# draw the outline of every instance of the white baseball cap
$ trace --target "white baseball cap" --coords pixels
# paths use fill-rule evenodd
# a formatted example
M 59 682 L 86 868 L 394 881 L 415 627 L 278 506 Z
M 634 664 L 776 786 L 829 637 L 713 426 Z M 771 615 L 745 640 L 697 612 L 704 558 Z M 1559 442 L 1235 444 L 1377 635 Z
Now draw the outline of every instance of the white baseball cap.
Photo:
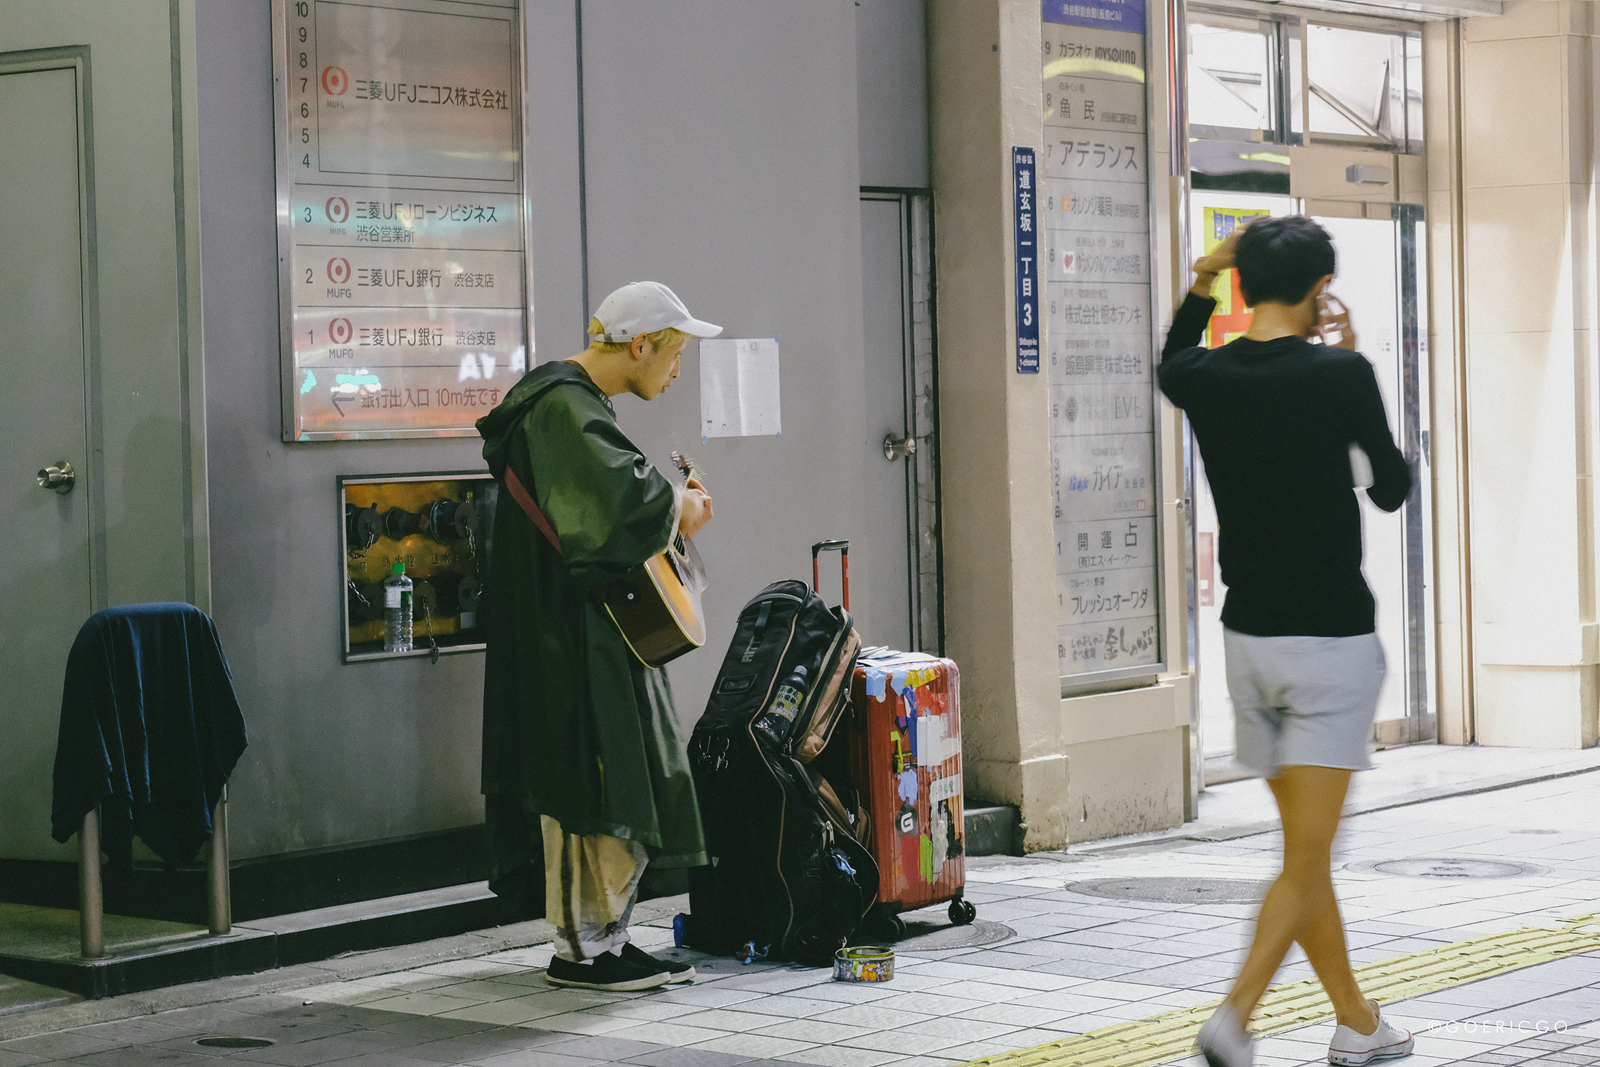
M 666 286 L 654 281 L 640 281 L 623 286 L 606 297 L 594 314 L 604 332 L 599 336 L 606 344 L 623 344 L 640 334 L 647 334 L 668 328 L 675 328 L 695 337 L 704 338 L 714 337 L 722 332 L 722 327 L 693 318 L 681 300 Z

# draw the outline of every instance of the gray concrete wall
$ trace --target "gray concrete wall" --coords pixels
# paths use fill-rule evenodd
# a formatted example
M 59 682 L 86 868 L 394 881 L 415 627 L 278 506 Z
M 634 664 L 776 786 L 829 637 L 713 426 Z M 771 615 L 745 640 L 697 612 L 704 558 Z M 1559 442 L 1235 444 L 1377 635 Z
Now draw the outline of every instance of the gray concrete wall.
M 849 0 L 751 4 L 744 0 L 684 0 L 665 6 L 630 0 L 589 0 L 584 5 L 585 130 L 591 303 L 625 282 L 652 277 L 671 286 L 697 315 L 726 327 L 724 337 L 780 337 L 782 437 L 716 438 L 700 443 L 699 360 L 692 345 L 678 382 L 652 404 L 621 396 L 616 405 L 624 429 L 658 463 L 675 447 L 702 461 L 715 504 L 715 519 L 697 540 L 713 576 L 707 598 L 709 645 L 671 667 L 681 717 L 692 724 L 703 707 L 739 608 L 770 581 L 810 574 L 809 545 L 826 537 L 849 537 L 865 507 L 858 429 L 864 420 L 854 10 Z
M 335 482 L 337 475 L 482 467 L 472 440 L 284 444 L 280 439 L 278 287 L 270 20 L 270 5 L 249 0 L 199 4 L 197 28 L 203 310 L 212 526 L 212 606 L 250 729 L 251 744 L 230 786 L 230 821 L 236 858 L 400 836 L 481 821 L 481 802 L 476 789 L 479 742 L 475 708 L 481 685 L 481 657 L 471 655 L 342 666 L 339 657 L 342 567 L 337 546 L 341 513 Z
M 704 461 L 718 512 L 700 543 L 712 571 L 709 647 L 672 668 L 681 716 L 698 718 L 739 606 L 770 580 L 808 574 L 811 541 L 845 535 L 866 506 L 854 442 L 862 415 L 856 8 L 847 0 L 752 4 L 738 0 L 683 0 L 668 7 L 634 0 L 590 0 L 582 5 L 588 294 L 591 307 L 616 285 L 650 276 L 673 286 L 697 314 L 727 326 L 729 336 L 781 336 L 784 436 L 699 442 L 698 356 L 690 349 L 680 381 L 654 404 L 619 399 L 622 424 L 654 459 L 679 446 Z M 478 468 L 482 463 L 474 439 L 288 444 L 280 442 L 277 284 L 269 8 L 256 0 L 217 0 L 200 6 L 197 23 L 202 248 L 214 609 L 250 725 L 253 742 L 233 780 L 231 814 L 238 858 L 364 842 L 477 823 L 482 811 L 478 788 L 481 655 L 341 666 L 337 475 Z M 579 350 L 585 320 L 575 4 L 534 0 L 528 14 L 535 329 L 538 359 L 562 358 Z
M 856 7 L 856 56 L 860 173 L 860 185 L 878 187 L 922 188 L 929 187 L 926 0 L 860 0 Z

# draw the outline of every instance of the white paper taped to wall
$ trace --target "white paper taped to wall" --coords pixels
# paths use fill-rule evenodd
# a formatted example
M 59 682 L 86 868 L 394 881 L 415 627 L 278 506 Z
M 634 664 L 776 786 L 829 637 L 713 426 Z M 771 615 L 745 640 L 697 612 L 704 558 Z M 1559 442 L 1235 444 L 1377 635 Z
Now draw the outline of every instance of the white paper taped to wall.
M 703 438 L 737 436 L 781 435 L 778 339 L 774 338 L 731 338 L 706 339 L 700 342 L 700 370 Z

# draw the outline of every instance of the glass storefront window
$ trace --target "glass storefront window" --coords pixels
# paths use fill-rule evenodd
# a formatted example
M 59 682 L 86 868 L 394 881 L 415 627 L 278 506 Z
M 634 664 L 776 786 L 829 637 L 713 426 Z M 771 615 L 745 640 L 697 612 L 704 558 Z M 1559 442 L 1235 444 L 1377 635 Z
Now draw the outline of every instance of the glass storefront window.
M 1307 101 L 1311 134 L 1316 139 L 1420 151 L 1421 133 L 1421 72 L 1420 39 L 1412 35 L 1313 24 L 1306 27 L 1307 69 L 1310 95 Z
M 1335 24 L 1308 21 L 1309 13 L 1256 16 L 1248 12 L 1192 8 L 1188 17 L 1187 77 L 1188 115 L 1191 137 L 1297 145 L 1309 141 L 1418 153 L 1422 151 L 1422 63 L 1420 34 L 1403 23 Z
M 1273 129 L 1271 43 L 1256 20 L 1237 20 L 1208 15 L 1191 19 L 1189 27 L 1189 118 L 1191 125 L 1238 132 Z

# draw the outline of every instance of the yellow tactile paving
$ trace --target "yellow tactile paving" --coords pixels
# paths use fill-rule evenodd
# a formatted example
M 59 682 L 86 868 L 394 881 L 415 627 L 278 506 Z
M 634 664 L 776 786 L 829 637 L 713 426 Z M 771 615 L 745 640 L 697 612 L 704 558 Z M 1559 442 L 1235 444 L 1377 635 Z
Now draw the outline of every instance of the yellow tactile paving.
M 1528 928 L 1464 941 L 1355 968 L 1363 991 L 1383 1003 L 1392 1003 L 1573 955 L 1600 950 L 1600 928 L 1600 911 L 1563 919 L 1557 929 Z M 1214 1001 L 1141 1020 L 1115 1025 L 1047 1044 L 970 1061 L 967 1067 L 1152 1067 L 1190 1054 L 1199 1027 L 1221 1001 Z M 1314 977 L 1269 989 L 1254 1017 L 1252 1030 L 1262 1035 L 1279 1033 L 1328 1019 L 1334 1012 Z

